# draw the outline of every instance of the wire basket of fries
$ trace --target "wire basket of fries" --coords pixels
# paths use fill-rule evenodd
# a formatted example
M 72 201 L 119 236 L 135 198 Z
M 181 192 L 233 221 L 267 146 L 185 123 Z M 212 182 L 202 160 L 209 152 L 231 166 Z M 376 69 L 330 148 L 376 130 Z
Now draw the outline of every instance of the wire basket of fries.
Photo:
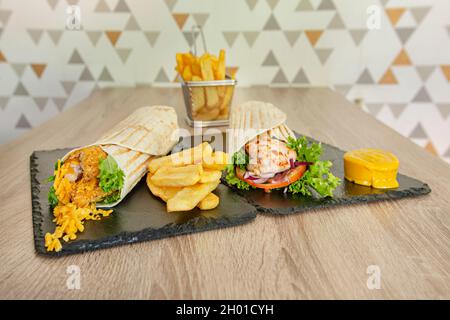
M 192 30 L 192 39 L 196 39 L 197 34 L 200 34 L 203 43 L 204 53 L 201 57 L 197 56 L 196 40 L 193 41 L 193 50 L 186 54 L 178 53 L 176 57 L 177 61 L 177 70 L 180 76 L 182 89 L 187 112 L 187 121 L 190 126 L 198 127 L 219 126 L 228 125 L 231 103 L 237 81 L 234 79 L 234 75 L 226 75 L 225 60 L 225 51 L 221 49 L 218 57 L 208 53 L 204 36 L 202 30 L 199 26 L 194 26 Z

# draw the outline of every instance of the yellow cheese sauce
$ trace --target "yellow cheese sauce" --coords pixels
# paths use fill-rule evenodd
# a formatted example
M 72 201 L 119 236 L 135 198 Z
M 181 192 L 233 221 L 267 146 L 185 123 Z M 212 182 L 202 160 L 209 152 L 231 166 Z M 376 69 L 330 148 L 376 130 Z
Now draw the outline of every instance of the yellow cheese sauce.
M 369 148 L 348 151 L 344 155 L 344 170 L 346 179 L 360 185 L 369 186 L 380 189 L 397 188 L 399 185 L 396 178 L 399 165 L 399 161 L 395 155 L 390 152 L 382 150 Z

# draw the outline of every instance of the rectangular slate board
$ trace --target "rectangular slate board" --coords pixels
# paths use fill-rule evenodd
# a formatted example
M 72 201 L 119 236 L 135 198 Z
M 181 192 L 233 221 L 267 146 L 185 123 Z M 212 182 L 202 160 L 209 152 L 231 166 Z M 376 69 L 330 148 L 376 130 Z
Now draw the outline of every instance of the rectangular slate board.
M 118 206 L 114 207 L 111 216 L 103 218 L 99 221 L 86 221 L 84 232 L 77 234 L 77 240 L 66 242 L 62 241 L 63 249 L 59 252 L 47 252 L 44 243 L 44 237 L 47 232 L 54 232 L 55 226 L 52 213 L 47 200 L 47 193 L 52 183 L 46 183 L 47 177 L 53 174 L 53 163 L 71 149 L 61 149 L 50 151 L 35 151 L 30 158 L 32 198 L 32 212 L 35 248 L 38 253 L 49 256 L 59 256 L 106 248 L 120 245 L 209 230 L 233 226 L 246 223 L 256 218 L 256 209 L 225 185 L 220 184 L 214 193 L 220 197 L 220 202 L 218 207 L 212 210 L 202 211 L 197 208 L 188 212 L 166 213 L 166 203 L 151 194 L 145 182 L 145 176 Z M 180 149 L 181 145 L 178 145 L 176 149 Z
M 279 215 L 283 215 L 303 212 L 309 210 L 327 208 L 342 205 L 362 204 L 370 202 L 385 200 L 391 200 L 409 197 L 414 197 L 427 194 L 432 191 L 427 184 L 402 174 L 398 174 L 399 187 L 395 189 L 379 189 L 358 185 L 344 179 L 344 171 L 343 156 L 345 152 L 333 146 L 323 143 L 323 153 L 321 159 L 333 161 L 332 173 L 341 179 L 342 183 L 335 189 L 333 198 L 328 198 L 310 197 L 299 195 L 295 195 L 277 190 L 270 193 L 266 193 L 261 189 L 246 191 L 234 189 L 241 195 L 251 204 L 257 208 L 258 212 Z M 308 138 L 311 142 L 316 140 Z M 296 136 L 301 136 L 297 132 Z M 221 179 L 224 183 L 226 179 Z

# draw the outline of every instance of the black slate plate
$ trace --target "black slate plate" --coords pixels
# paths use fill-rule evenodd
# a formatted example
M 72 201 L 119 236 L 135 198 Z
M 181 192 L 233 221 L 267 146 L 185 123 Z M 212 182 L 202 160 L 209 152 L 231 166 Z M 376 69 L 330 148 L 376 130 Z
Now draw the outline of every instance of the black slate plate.
M 51 151 L 35 151 L 30 158 L 32 197 L 32 208 L 35 248 L 38 253 L 50 256 L 58 256 L 77 253 L 131 243 L 227 227 L 238 225 L 251 221 L 256 217 L 256 209 L 227 187 L 221 184 L 215 192 L 220 198 L 220 205 L 213 210 L 203 211 L 196 209 L 189 212 L 167 213 L 165 203 L 151 194 L 146 185 L 144 178 L 114 210 L 110 217 L 104 218 L 100 221 L 86 221 L 84 233 L 79 233 L 77 239 L 66 243 L 62 241 L 63 248 L 59 253 L 47 252 L 44 243 L 44 237 L 47 232 L 54 232 L 55 225 L 52 221 L 53 217 L 48 204 L 47 193 L 51 183 L 45 182 L 46 178 L 52 174 L 53 163 L 71 149 L 62 149 Z M 176 146 L 177 150 L 184 147 L 182 143 Z
M 344 179 L 343 156 L 345 152 L 333 146 L 322 143 L 323 149 L 322 159 L 333 161 L 332 173 L 343 180 L 341 185 L 336 188 L 333 198 L 320 198 L 308 197 L 300 195 L 285 194 L 281 191 L 274 191 L 270 193 L 266 193 L 261 189 L 246 191 L 234 189 L 241 195 L 251 204 L 255 206 L 259 212 L 280 215 L 290 214 L 303 212 L 309 210 L 333 207 L 340 205 L 345 205 L 360 204 L 377 201 L 386 200 L 390 200 L 409 197 L 415 197 L 427 194 L 432 191 L 427 184 L 407 176 L 400 174 L 398 176 L 399 187 L 395 189 L 376 189 L 355 184 Z M 310 138 L 307 138 L 312 141 L 316 141 Z M 222 179 L 223 183 L 226 180 Z
M 342 184 L 336 189 L 334 198 L 321 199 L 288 194 L 277 191 L 267 194 L 261 190 L 243 191 L 220 185 L 215 192 L 221 199 L 219 207 L 209 211 L 201 211 L 196 209 L 191 212 L 175 213 L 166 213 L 165 204 L 150 193 L 144 181 L 141 181 L 115 209 L 112 215 L 99 221 L 87 221 L 85 231 L 74 241 L 63 243 L 63 249 L 60 253 L 47 252 L 44 246 L 44 236 L 46 232 L 53 232 L 55 226 L 52 220 L 53 216 L 49 209 L 47 198 L 49 183 L 44 182 L 51 173 L 54 161 L 66 153 L 69 149 L 49 151 L 37 151 L 32 154 L 30 159 L 34 234 L 36 251 L 41 254 L 56 256 L 76 253 L 130 243 L 150 240 L 243 224 L 254 219 L 257 212 L 279 215 L 291 214 L 311 210 L 350 204 L 362 204 L 370 202 L 420 196 L 432 192 L 427 184 L 401 174 L 397 175 L 400 185 L 398 189 L 384 190 L 360 186 L 345 180 L 343 170 L 343 151 L 331 145 L 323 144 L 324 152 L 322 158 L 333 162 L 333 173 L 342 179 Z M 199 137 L 190 137 L 183 139 L 174 147 L 173 152 L 197 145 L 203 141 L 208 141 L 217 150 L 223 150 L 226 143 L 226 135 L 218 132 L 216 134 Z

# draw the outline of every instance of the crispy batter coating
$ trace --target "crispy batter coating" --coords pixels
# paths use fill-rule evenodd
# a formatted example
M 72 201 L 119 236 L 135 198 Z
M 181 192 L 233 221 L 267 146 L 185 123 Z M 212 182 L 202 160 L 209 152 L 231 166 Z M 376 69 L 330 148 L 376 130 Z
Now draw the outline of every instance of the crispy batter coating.
M 66 177 L 72 182 L 72 186 L 70 196 L 71 201 L 78 207 L 85 207 L 94 202 L 98 201 L 109 194 L 104 192 L 103 192 L 99 185 L 99 161 L 106 158 L 107 154 L 99 147 L 95 146 L 91 146 L 77 151 L 68 157 L 63 166 L 68 168 Z M 74 167 L 80 167 L 80 173 L 74 179 Z
M 99 176 L 99 161 L 106 158 L 107 155 L 100 147 L 95 146 L 89 147 L 81 150 L 80 156 L 81 166 L 83 173 L 82 180 L 89 181 L 95 179 Z

